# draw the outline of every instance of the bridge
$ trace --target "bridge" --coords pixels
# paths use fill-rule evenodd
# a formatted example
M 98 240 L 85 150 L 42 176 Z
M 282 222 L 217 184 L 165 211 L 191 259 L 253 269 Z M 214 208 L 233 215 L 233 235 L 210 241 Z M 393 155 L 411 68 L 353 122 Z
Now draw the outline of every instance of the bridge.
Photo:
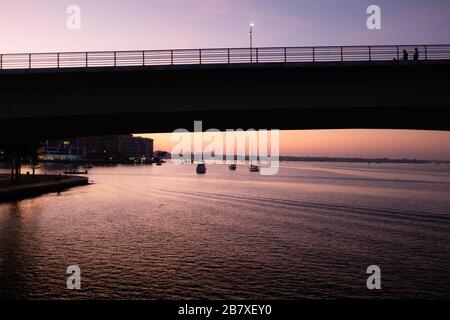
M 232 129 L 241 128 L 318 129 L 368 128 L 450 130 L 446 115 L 450 107 L 450 45 L 384 45 L 376 46 L 299 47 L 199 49 L 9 54 L 0 54 L 0 142 L 17 142 L 29 139 L 143 132 L 169 132 L 178 128 L 192 129 L 193 120 L 203 120 L 205 128 Z M 408 61 L 403 61 L 403 49 L 409 53 Z M 416 47 L 418 51 L 417 61 L 413 61 L 413 54 Z

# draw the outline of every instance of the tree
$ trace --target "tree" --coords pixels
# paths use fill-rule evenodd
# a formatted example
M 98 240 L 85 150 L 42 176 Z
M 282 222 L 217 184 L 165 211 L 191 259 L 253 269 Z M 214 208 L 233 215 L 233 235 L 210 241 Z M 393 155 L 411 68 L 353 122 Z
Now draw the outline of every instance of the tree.
M 21 177 L 21 171 L 22 163 L 26 161 L 31 161 L 33 169 L 33 179 L 35 175 L 35 167 L 38 161 L 38 150 L 41 145 L 41 141 L 32 141 L 28 142 L 24 142 L 19 144 L 11 145 L 7 145 L 3 147 L 5 154 L 10 161 L 11 167 L 11 181 L 19 181 Z

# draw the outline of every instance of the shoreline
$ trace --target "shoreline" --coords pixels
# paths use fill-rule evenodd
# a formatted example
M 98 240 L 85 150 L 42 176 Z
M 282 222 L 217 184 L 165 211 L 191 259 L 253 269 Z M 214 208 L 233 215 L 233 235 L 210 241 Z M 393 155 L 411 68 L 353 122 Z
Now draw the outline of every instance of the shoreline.
M 50 193 L 59 192 L 75 187 L 80 186 L 89 185 L 89 181 L 87 177 L 73 176 L 65 176 L 47 175 L 46 178 L 54 178 L 54 180 L 44 181 L 33 183 L 28 183 L 20 185 L 13 185 L 2 187 L 0 187 L 0 203 L 3 203 L 16 200 L 20 200 L 37 196 Z M 43 176 L 36 176 L 37 179 Z

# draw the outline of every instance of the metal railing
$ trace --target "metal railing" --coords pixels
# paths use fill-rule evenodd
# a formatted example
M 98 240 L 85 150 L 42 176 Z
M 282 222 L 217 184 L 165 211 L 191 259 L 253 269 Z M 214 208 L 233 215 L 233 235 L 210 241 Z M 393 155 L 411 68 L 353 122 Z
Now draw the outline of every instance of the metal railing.
M 315 47 L 282 47 L 242 48 L 188 49 L 166 50 L 118 51 L 42 53 L 6 54 L 0 54 L 0 70 L 14 69 L 69 68 L 148 66 L 166 65 L 164 66 L 179 65 L 224 64 L 261 63 L 342 62 L 361 61 L 365 62 L 403 60 L 403 49 L 409 53 L 409 60 L 413 59 L 415 47 L 419 52 L 419 60 L 450 60 L 450 45 L 381 45 L 379 46 L 337 46 Z

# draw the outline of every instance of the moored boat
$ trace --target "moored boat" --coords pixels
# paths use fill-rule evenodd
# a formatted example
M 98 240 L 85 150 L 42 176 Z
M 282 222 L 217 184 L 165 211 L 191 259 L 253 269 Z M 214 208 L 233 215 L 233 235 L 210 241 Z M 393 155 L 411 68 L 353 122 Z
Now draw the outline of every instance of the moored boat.
M 64 174 L 69 175 L 82 174 L 86 174 L 87 176 L 88 172 L 87 170 L 85 171 L 68 170 L 67 170 L 63 172 L 65 173 Z
M 196 170 L 197 174 L 206 174 L 206 165 L 204 163 L 200 163 L 199 165 L 198 163 Z

